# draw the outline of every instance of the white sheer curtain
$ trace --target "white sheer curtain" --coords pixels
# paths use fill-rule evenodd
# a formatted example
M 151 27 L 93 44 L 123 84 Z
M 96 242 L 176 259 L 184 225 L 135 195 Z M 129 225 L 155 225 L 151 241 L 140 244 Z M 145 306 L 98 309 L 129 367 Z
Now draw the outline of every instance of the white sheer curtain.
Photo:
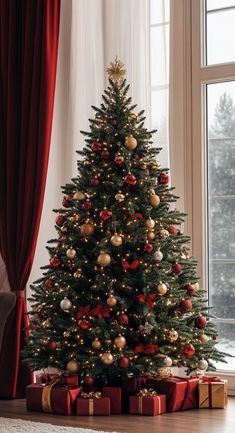
M 84 143 L 83 138 L 79 131 L 88 129 L 88 119 L 92 114 L 91 105 L 100 105 L 101 95 L 106 84 L 106 77 L 105 70 L 109 63 L 117 55 L 125 64 L 128 71 L 127 78 L 131 85 L 130 93 L 139 109 L 146 109 L 148 115 L 150 85 L 149 80 L 149 0 L 62 0 L 59 47 L 55 101 L 51 146 L 46 189 L 43 211 L 34 263 L 29 284 L 41 275 L 40 267 L 48 262 L 48 254 L 45 248 L 47 240 L 53 238 L 56 234 L 54 227 L 55 214 L 51 210 L 61 206 L 62 197 L 59 186 L 69 181 L 76 172 L 76 149 L 81 149 Z

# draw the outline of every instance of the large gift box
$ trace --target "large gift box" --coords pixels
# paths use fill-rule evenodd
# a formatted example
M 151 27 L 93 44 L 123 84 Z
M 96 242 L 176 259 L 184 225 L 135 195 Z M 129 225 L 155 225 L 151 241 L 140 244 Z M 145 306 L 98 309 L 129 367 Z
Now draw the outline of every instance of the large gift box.
M 64 415 L 70 415 L 74 414 L 75 404 L 76 399 L 80 392 L 82 388 L 75 385 L 68 385 L 62 382 L 62 378 L 53 378 L 50 383 L 44 384 L 39 384 L 37 383 L 29 385 L 26 389 L 26 404 L 27 410 L 48 412 L 49 413 L 54 413 Z
M 136 396 L 129 396 L 129 413 L 131 414 L 150 415 L 155 416 L 166 412 L 166 395 L 157 395 L 156 391 L 144 389 L 141 389 Z
M 81 392 L 80 396 L 77 398 L 76 403 L 76 415 L 110 415 L 110 399 L 107 397 L 102 397 L 100 392 L 93 392 L 87 393 Z
M 217 376 L 213 377 L 203 377 L 199 382 L 199 408 L 224 408 L 227 403 L 227 380 L 222 380 Z
M 111 410 L 111 414 L 120 414 L 122 411 L 122 395 L 121 388 L 119 387 L 112 387 L 104 386 L 102 389 L 102 396 L 104 397 L 108 397 L 110 400 Z
M 198 407 L 198 388 L 199 378 L 186 378 L 174 377 L 170 377 L 166 379 L 148 379 L 146 384 L 147 388 L 151 388 L 155 390 L 160 394 L 166 394 L 166 404 L 167 412 L 172 412 L 191 409 Z

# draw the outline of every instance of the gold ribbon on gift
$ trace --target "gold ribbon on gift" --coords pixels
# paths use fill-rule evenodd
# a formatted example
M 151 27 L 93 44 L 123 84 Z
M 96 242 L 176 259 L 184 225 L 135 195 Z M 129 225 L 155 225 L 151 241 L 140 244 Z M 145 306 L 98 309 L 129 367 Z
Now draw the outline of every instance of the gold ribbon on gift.
M 97 391 L 95 392 L 93 391 L 88 393 L 84 392 L 81 392 L 80 395 L 83 398 L 88 399 L 88 411 L 89 415 L 93 415 L 94 413 L 94 399 L 98 399 L 101 398 L 101 392 Z
M 43 412 L 53 413 L 51 412 L 53 412 L 51 404 L 51 391 L 54 386 L 62 382 L 61 376 L 56 376 L 58 377 L 54 377 L 49 383 L 44 385 L 42 392 L 42 408 Z
M 161 412 L 161 401 L 160 396 L 158 396 L 157 392 L 152 389 L 148 389 L 144 388 L 137 393 L 138 399 L 138 413 L 141 414 L 143 413 L 143 397 L 150 397 L 154 396 L 158 398 L 159 406 L 159 415 Z

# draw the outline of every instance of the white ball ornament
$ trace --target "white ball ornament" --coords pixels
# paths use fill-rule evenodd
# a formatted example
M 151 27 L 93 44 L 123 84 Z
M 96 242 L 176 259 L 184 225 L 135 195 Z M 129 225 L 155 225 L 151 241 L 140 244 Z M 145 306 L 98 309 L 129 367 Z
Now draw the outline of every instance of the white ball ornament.
M 154 252 L 153 255 L 154 260 L 159 261 L 161 261 L 163 259 L 163 255 L 161 251 L 159 250 L 158 250 Z
M 71 248 L 69 248 L 66 252 L 66 254 L 69 259 L 73 259 L 76 255 L 76 250 Z
M 167 292 L 167 287 L 164 283 L 160 282 L 157 287 L 157 290 L 158 294 L 162 296 L 166 294 Z
M 71 309 L 72 305 L 72 302 L 66 297 L 64 297 L 60 303 L 60 306 L 62 310 L 67 311 L 70 309 Z
M 207 370 L 208 366 L 208 362 L 204 359 L 200 359 L 202 360 L 199 360 L 198 364 L 198 368 L 201 370 Z
M 164 365 L 168 367 L 171 367 L 173 362 L 171 358 L 169 357 L 165 357 L 164 360 Z

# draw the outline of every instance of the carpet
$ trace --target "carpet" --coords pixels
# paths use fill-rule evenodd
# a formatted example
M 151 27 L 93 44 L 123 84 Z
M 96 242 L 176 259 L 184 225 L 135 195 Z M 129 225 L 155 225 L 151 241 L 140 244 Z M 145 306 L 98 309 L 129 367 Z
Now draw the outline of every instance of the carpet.
M 0 417 L 0 433 L 108 433 L 95 430 L 80 428 L 59 426 L 46 423 L 35 422 L 18 419 L 12 419 Z M 111 432 L 114 433 L 116 432 Z

